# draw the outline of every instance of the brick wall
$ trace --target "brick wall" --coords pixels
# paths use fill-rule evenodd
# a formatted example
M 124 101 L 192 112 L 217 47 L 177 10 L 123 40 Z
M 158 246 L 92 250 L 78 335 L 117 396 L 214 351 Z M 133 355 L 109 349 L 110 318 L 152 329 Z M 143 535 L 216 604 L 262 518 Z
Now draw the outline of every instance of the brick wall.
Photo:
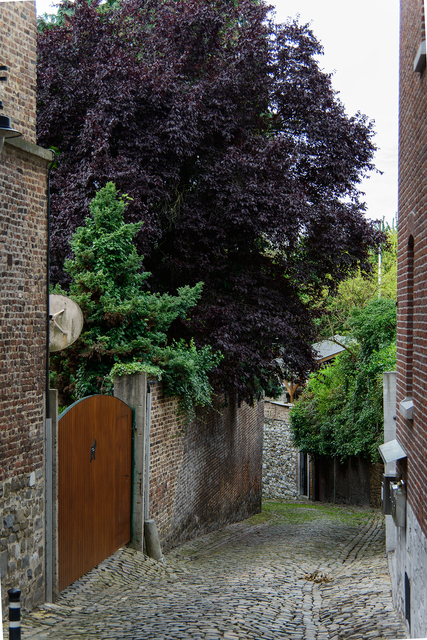
M 427 71 L 420 66 L 414 71 L 414 61 L 422 62 L 419 57 L 420 47 L 425 40 L 424 4 L 422 0 L 401 0 L 399 136 L 399 209 L 398 232 L 398 292 L 396 437 L 407 453 L 407 458 L 398 461 L 397 469 L 406 482 L 408 503 L 406 527 L 396 528 L 396 549 L 389 551 L 394 600 L 402 615 L 410 611 L 410 637 L 424 637 L 427 633 L 427 611 L 425 607 L 425 595 L 427 588 L 427 576 L 422 567 L 427 565 L 427 297 Z M 404 398 L 413 399 L 413 420 L 406 420 L 398 405 Z
M 399 145 L 399 213 L 398 236 L 398 329 L 397 406 L 406 397 L 413 397 L 414 407 L 414 421 L 405 421 L 398 411 L 397 418 L 397 436 L 408 455 L 407 461 L 400 464 L 400 471 L 407 481 L 408 499 L 423 531 L 427 535 L 427 511 L 426 506 L 427 484 L 427 253 L 427 74 L 425 70 L 421 73 L 414 72 L 414 60 L 424 36 L 423 3 L 419 0 L 402 0 L 401 5 L 400 118 Z
M 10 117 L 12 127 L 20 131 L 29 142 L 36 143 L 35 117 L 36 108 L 36 27 L 35 0 L 28 1 L 10 2 L 1 3 L 0 10 L 0 65 L 8 66 L 8 71 L 0 75 L 6 75 L 8 79 L 6 83 L 0 85 L 1 98 L 5 107 L 2 114 Z
M 45 200 L 46 180 L 46 162 L 5 144 L 0 160 L 0 259 L 2 282 L 0 293 L 0 422 L 1 433 L 0 450 L 0 481 L 8 477 L 22 473 L 28 473 L 43 466 L 42 418 L 43 412 L 42 398 L 45 385 L 46 293 L 46 210 Z
M 36 29 L 34 2 L 0 3 L 0 64 L 8 66 L 7 83 L 0 83 L 0 98 L 4 104 L 2 114 L 11 117 L 11 124 L 24 136 L 5 142 L 0 158 L 0 397 L 0 569 L 4 606 L 9 587 L 19 587 L 22 592 L 22 607 L 29 610 L 44 600 L 45 568 L 44 545 L 44 481 L 43 458 L 44 435 L 43 414 L 43 394 L 45 386 L 46 298 L 46 196 L 47 170 L 50 154 L 35 145 L 36 133 L 35 75 Z
M 239 520 L 261 510 L 262 475 L 263 401 L 253 407 L 243 404 L 239 407 L 232 405 L 223 407 L 219 402 L 213 411 L 200 413 L 199 418 L 183 429 L 185 422 L 176 417 L 176 402 L 162 395 L 161 383 L 152 383 L 152 409 L 150 443 L 150 517 L 156 520 L 164 552 L 197 532 L 208 531 L 226 523 Z

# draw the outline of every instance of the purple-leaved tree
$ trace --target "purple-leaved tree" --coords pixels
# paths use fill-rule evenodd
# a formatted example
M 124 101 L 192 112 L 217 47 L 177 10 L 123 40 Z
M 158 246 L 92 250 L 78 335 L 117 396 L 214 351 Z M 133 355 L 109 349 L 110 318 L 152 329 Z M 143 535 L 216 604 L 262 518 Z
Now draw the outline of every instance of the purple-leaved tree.
M 189 318 L 173 323 L 171 337 L 195 337 L 197 344 L 208 344 L 225 355 L 216 375 L 215 386 L 247 401 L 272 390 L 282 377 L 275 359 L 280 356 L 285 371 L 303 377 L 313 364 L 311 349 L 318 298 L 354 271 L 357 266 L 366 267 L 368 250 L 380 241 L 373 224 L 365 219 L 358 186 L 364 174 L 373 169 L 373 126 L 364 115 L 347 116 L 332 87 L 330 77 L 321 71 L 316 57 L 323 49 L 308 27 L 294 22 L 275 26 L 264 3 L 252 0 L 123 0 L 100 6 L 98 1 L 79 0 L 64 6 L 63 18 L 55 25 L 41 25 L 38 41 L 38 144 L 58 149 L 59 162 L 52 176 L 52 280 L 65 283 L 62 267 L 70 253 L 69 238 L 88 214 L 88 203 L 109 180 L 132 198 L 127 210 L 127 222 L 144 221 L 136 240 L 146 268 L 153 273 L 148 283 L 152 291 L 173 293 L 179 287 L 204 281 L 203 297 Z

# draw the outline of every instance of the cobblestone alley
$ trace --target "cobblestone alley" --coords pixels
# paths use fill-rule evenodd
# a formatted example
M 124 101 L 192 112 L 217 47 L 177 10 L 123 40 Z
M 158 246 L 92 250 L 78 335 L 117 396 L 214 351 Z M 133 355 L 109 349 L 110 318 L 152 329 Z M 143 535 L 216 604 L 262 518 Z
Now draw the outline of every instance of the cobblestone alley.
M 407 638 L 406 627 L 393 608 L 384 544 L 383 516 L 377 511 L 308 503 L 289 503 L 266 502 L 262 514 L 201 537 L 174 550 L 166 557 L 165 564 L 158 563 L 133 550 L 124 548 L 62 593 L 58 602 L 23 617 L 22 639 L 70 640 L 84 637 L 93 640 L 116 639 L 151 640 L 182 639 L 186 640 L 247 639 L 263 640 L 279 638 L 299 640 Z

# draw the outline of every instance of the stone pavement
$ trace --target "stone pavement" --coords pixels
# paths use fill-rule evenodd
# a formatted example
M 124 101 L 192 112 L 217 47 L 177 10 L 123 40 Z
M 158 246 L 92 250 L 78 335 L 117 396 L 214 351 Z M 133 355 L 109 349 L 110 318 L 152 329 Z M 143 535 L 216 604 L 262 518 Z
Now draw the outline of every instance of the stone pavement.
M 279 503 L 268 502 L 262 514 L 191 541 L 172 551 L 165 559 L 165 564 L 158 563 L 129 548 L 122 549 L 63 592 L 56 604 L 44 607 L 24 617 L 22 639 L 70 640 L 85 638 L 92 640 L 122 639 L 137 640 L 202 640 L 233 639 L 270 640 L 281 638 L 298 640 L 408 638 L 405 626 L 393 608 L 384 544 L 383 516 L 377 511 L 297 502 Z

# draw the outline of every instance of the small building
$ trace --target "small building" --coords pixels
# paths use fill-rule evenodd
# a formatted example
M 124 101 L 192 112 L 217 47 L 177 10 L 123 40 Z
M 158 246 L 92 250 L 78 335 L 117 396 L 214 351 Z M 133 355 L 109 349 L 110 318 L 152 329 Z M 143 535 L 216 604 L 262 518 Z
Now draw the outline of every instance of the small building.
M 395 525 L 395 550 L 389 552 L 394 597 L 397 607 L 405 617 L 412 637 L 427 637 L 427 371 L 427 174 L 427 85 L 425 13 L 424 0 L 401 0 L 400 59 L 399 167 L 398 258 L 398 288 L 396 417 L 396 436 L 394 461 L 400 493 L 406 495 L 406 517 Z
M 0 568 L 4 614 L 8 588 L 19 587 L 22 593 L 21 605 L 28 610 L 45 600 L 45 550 L 44 431 L 44 395 L 46 376 L 46 334 L 47 176 L 52 154 L 36 145 L 36 22 L 35 5 L 33 1 L 0 2 L 0 99 L 2 103 L 0 114 L 4 133 L 5 122 L 22 136 L 6 139 L 0 134 L 0 271 L 2 279 L 0 293 Z
M 335 335 L 328 340 L 324 340 L 320 342 L 316 343 L 312 345 L 313 349 L 317 354 L 316 359 L 319 364 L 327 363 L 334 359 L 337 355 L 345 350 L 345 342 L 349 340 L 346 336 Z

